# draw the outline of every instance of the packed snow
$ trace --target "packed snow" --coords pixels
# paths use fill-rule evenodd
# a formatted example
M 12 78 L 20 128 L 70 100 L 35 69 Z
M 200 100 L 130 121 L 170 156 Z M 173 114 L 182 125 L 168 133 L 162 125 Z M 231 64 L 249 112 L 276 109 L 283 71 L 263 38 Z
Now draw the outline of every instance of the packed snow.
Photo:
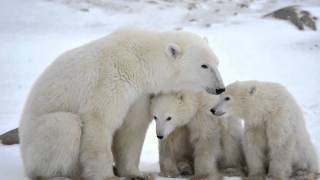
M 298 30 L 291 24 L 285 21 L 266 18 L 261 18 L 263 15 L 281 7 L 292 5 L 298 5 L 320 18 L 320 2 L 316 0 L 233 0 L 201 1 L 165 0 L 161 1 L 145 0 L 121 0 L 117 1 L 99 0 L 12 0 L 0 2 L 0 93 L 0 133 L 10 130 L 18 126 L 20 114 L 32 84 L 43 70 L 60 54 L 65 51 L 97 38 L 104 36 L 116 29 L 125 26 L 136 26 L 159 30 L 181 30 L 191 31 L 208 38 L 212 48 L 220 59 L 220 68 L 225 84 L 238 80 L 246 80 L 253 79 L 279 82 L 285 85 L 295 97 L 304 110 L 307 126 L 318 152 L 320 152 L 320 124 L 320 60 L 320 32 L 307 29 L 303 31 Z M 23 172 L 23 168 L 19 152 L 19 145 L 5 146 L 0 145 L 0 179 L 9 180 L 22 180 L 27 179 Z M 148 131 L 141 158 L 141 170 L 148 172 L 159 172 L 157 141 L 153 123 Z

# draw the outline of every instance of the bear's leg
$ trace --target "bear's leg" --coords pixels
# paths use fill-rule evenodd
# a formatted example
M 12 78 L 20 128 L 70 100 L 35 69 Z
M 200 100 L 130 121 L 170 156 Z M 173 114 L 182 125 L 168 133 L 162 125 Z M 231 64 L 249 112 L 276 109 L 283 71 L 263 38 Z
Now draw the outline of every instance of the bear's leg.
M 113 154 L 115 159 L 115 163 L 119 176 L 124 177 L 128 177 L 143 176 L 139 170 L 139 165 L 141 152 L 146 132 L 150 123 L 151 119 L 149 108 L 149 95 L 144 95 L 139 98 L 131 107 L 124 121 L 124 123 L 121 127 L 115 134 L 113 141 Z
M 78 162 L 81 131 L 81 124 L 78 115 L 66 112 L 56 112 L 43 115 L 31 121 L 26 122 L 20 127 L 21 149 L 22 155 L 26 172 L 29 177 L 33 179 L 39 177 L 48 177 L 48 178 L 57 176 L 66 177 L 74 177 L 78 175 Z
M 178 177 L 180 174 L 179 170 L 178 170 L 176 162 L 171 158 L 160 158 L 160 176 L 172 178 Z
M 248 179 L 257 180 L 264 180 L 266 175 L 266 165 L 267 161 L 265 153 L 266 147 L 266 137 L 265 137 L 263 128 L 252 128 L 250 129 L 245 131 L 244 136 L 243 143 L 243 147 L 248 168 L 248 175 L 249 175 Z
M 245 175 L 244 170 L 243 168 L 245 164 L 244 162 L 244 158 L 241 141 L 242 133 L 240 129 L 236 129 L 235 124 L 241 123 L 239 123 L 239 119 L 235 119 L 235 120 L 232 125 L 228 128 L 228 133 L 225 129 L 224 135 L 222 139 L 223 143 L 223 157 L 219 163 L 219 167 L 223 172 L 225 174 L 228 176 L 243 176 Z
M 110 91 L 110 89 L 101 86 L 101 89 L 96 89 L 93 95 L 80 110 L 80 117 L 83 123 L 81 144 L 80 149 L 80 162 L 82 166 L 82 177 L 89 180 L 96 180 L 117 179 L 113 172 L 113 167 L 112 142 L 115 131 L 120 128 L 127 113 L 130 107 L 136 99 L 132 97 L 133 93 L 130 89 L 121 89 L 123 84 L 116 85 L 114 81 L 112 84 L 115 88 L 119 86 L 120 89 L 111 89 L 115 91 Z M 101 83 L 108 85 L 111 83 Z
M 181 174 L 180 173 L 177 167 L 176 156 L 177 155 L 175 149 L 176 148 L 175 139 L 173 139 L 176 138 L 173 134 L 167 138 L 163 140 L 159 141 L 159 156 L 160 172 L 160 176 L 166 177 L 170 177 L 172 178 L 177 177 Z
M 195 173 L 194 177 L 191 178 L 194 180 L 203 179 L 222 180 L 223 178 L 221 174 L 219 173 L 217 165 L 218 155 L 219 154 L 221 149 L 220 148 L 219 142 L 217 140 L 216 142 L 211 140 L 209 141 L 205 140 L 201 140 L 193 146 L 195 147 L 194 151 L 194 165 Z
M 81 115 L 81 119 L 83 119 L 84 123 L 82 130 L 83 135 L 82 135 L 80 151 L 80 162 L 83 168 L 82 175 L 84 179 L 93 180 L 105 180 L 109 178 L 113 178 L 114 176 L 112 164 L 113 164 L 113 156 L 111 150 L 112 141 L 113 135 L 116 129 L 115 127 L 108 127 L 103 120 L 104 119 L 100 113 L 98 114 Z
M 287 113 L 283 112 L 279 112 L 277 117 L 271 121 L 267 122 L 266 131 L 268 143 L 269 151 L 269 157 L 270 159 L 268 176 L 273 179 L 285 180 L 289 179 L 292 172 L 292 154 L 294 150 L 294 144 L 293 144 L 291 127 L 288 123 Z

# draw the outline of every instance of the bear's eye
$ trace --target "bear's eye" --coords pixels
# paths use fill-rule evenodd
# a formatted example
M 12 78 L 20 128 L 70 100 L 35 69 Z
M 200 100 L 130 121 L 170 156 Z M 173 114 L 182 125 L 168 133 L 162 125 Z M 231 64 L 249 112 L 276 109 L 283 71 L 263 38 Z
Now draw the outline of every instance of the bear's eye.
M 230 97 L 225 97 L 224 99 L 225 101 L 229 101 L 230 99 Z
M 169 117 L 165 120 L 169 121 L 173 118 L 171 117 Z
M 153 116 L 154 120 L 157 120 L 157 116 Z
M 200 66 L 204 69 L 207 69 L 208 67 L 208 65 L 204 64 Z

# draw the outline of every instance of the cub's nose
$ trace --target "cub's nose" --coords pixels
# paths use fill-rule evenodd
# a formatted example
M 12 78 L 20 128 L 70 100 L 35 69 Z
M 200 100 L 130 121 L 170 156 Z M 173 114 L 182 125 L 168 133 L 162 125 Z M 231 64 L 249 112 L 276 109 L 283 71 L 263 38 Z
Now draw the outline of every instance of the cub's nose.
M 163 139 L 163 136 L 157 135 L 158 140 L 159 139 Z
M 211 111 L 210 112 L 213 114 L 215 114 L 215 109 L 213 108 L 209 110 Z
M 224 92 L 225 92 L 225 88 L 219 88 L 217 89 L 216 90 L 216 94 L 220 94 Z

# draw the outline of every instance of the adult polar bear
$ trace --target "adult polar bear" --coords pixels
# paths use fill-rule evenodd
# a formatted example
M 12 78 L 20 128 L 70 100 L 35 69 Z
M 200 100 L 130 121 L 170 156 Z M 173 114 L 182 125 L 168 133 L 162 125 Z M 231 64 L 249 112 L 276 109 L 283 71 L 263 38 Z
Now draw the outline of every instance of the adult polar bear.
M 32 88 L 23 113 L 20 125 L 21 152 L 26 173 L 31 178 L 53 179 L 60 176 L 65 179 L 78 177 L 80 168 L 82 178 L 90 180 L 100 180 L 115 178 L 112 169 L 113 157 L 111 148 L 113 136 L 116 130 L 120 128 L 131 105 L 147 94 L 162 91 L 185 89 L 204 89 L 212 93 L 221 93 L 224 89 L 220 76 L 217 70 L 218 61 L 206 42 L 195 34 L 184 32 L 156 32 L 137 29 L 121 29 L 108 36 L 67 52 L 55 60 L 40 77 Z M 140 122 L 129 117 L 129 121 Z M 133 136 L 131 141 L 135 142 Z

